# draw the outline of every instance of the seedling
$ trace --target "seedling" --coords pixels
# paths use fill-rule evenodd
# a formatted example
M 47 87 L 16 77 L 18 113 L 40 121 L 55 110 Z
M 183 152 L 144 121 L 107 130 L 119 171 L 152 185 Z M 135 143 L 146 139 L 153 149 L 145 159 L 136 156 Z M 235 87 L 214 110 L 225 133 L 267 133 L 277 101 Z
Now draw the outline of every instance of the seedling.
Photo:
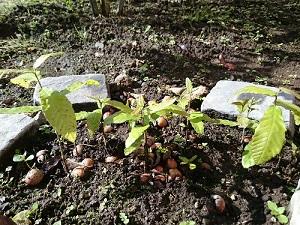
M 64 156 L 62 148 L 62 143 L 61 136 L 69 141 L 74 143 L 76 139 L 76 132 L 77 126 L 75 114 L 74 110 L 71 103 L 66 96 L 66 94 L 79 89 L 84 85 L 88 84 L 91 85 L 99 85 L 99 82 L 93 80 L 89 80 L 85 82 L 76 82 L 68 86 L 62 91 L 55 91 L 49 88 L 44 88 L 40 81 L 41 77 L 41 73 L 38 69 L 49 57 L 54 56 L 59 56 L 63 54 L 63 52 L 58 52 L 56 53 L 52 53 L 40 56 L 35 62 L 31 69 L 25 69 L 21 70 L 15 69 L 8 69 L 0 70 L 0 74 L 13 73 L 23 73 L 16 78 L 11 79 L 11 82 L 25 88 L 29 88 L 32 82 L 36 82 L 40 87 L 39 92 L 40 102 L 40 106 L 25 106 L 13 108 L 1 108 L 0 113 L 12 114 L 25 113 L 36 112 L 41 110 L 44 114 L 46 119 L 49 123 L 54 129 L 57 135 L 59 142 L 60 149 L 62 160 L 64 166 Z M 66 172 L 68 170 L 65 168 Z
M 193 157 L 189 159 L 185 157 L 181 156 L 179 156 L 179 158 L 182 162 L 179 164 L 184 165 L 188 165 L 191 171 L 192 170 L 196 169 L 196 164 L 192 163 L 197 157 L 197 155 L 194 155 Z
M 123 223 L 124 224 L 126 225 L 127 224 L 130 222 L 128 218 L 125 213 L 119 213 L 119 217 Z
M 284 216 L 285 207 L 278 207 L 277 204 L 271 201 L 267 201 L 268 207 L 271 211 L 271 215 L 273 215 L 272 220 L 274 222 L 276 222 L 278 220 L 279 223 L 284 224 L 288 223 L 288 218 L 285 214 Z
M 284 144 L 286 140 L 285 134 L 286 130 L 281 107 L 291 111 L 294 116 L 295 124 L 298 125 L 300 124 L 300 107 L 292 103 L 287 102 L 283 101 L 278 98 L 279 92 L 274 91 L 267 88 L 263 88 L 254 86 L 248 86 L 241 89 L 235 93 L 236 95 L 245 92 L 265 95 L 270 96 L 274 98 L 273 104 L 271 104 L 265 112 L 263 116 L 255 130 L 252 140 L 245 148 L 243 155 L 243 160 L 248 163 L 242 165 L 247 168 L 251 166 L 256 165 L 262 164 L 268 161 L 280 153 Z M 298 99 L 300 99 L 300 95 L 294 91 L 282 87 L 278 90 L 290 93 Z
M 135 100 L 135 104 L 131 104 L 131 109 L 129 106 L 117 101 L 111 100 L 106 103 L 120 110 L 112 115 L 104 119 L 104 126 L 110 124 L 115 123 L 119 123 L 128 122 L 131 130 L 128 137 L 125 142 L 125 147 L 124 151 L 125 155 L 128 155 L 140 147 L 143 143 L 147 143 L 147 130 L 150 126 L 150 123 L 155 123 L 159 118 L 168 116 L 172 113 L 179 115 L 187 116 L 188 115 L 185 110 L 178 106 L 173 103 L 177 100 L 175 99 L 171 99 L 158 103 L 149 104 L 147 107 L 143 96 L 139 95 Z M 144 144 L 144 152 L 146 163 L 148 160 L 148 148 L 146 144 Z
M 29 217 L 34 216 L 34 219 L 36 219 L 37 213 L 37 211 L 39 207 L 38 203 L 34 203 L 32 207 L 32 209 L 26 210 L 24 210 L 18 213 L 14 216 L 12 220 L 18 224 L 27 225 L 28 225 L 32 224 L 29 218 Z
M 25 162 L 29 169 L 33 168 L 28 164 L 28 161 L 30 161 L 34 159 L 34 155 L 32 155 L 32 154 L 27 157 L 27 153 L 26 151 L 22 154 L 20 154 L 20 149 L 19 151 L 17 148 L 16 153 L 13 157 L 13 161 L 16 162 Z

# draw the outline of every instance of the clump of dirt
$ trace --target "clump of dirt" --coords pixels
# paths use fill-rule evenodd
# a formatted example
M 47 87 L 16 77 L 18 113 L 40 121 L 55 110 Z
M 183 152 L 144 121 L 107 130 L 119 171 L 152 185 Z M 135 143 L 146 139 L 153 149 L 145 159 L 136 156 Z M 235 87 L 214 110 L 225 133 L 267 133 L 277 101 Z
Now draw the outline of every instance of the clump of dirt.
M 299 23 L 300 7 L 297 1 L 280 0 L 275 3 L 268 1 L 187 1 L 163 3 L 154 1 L 136 2 L 125 6 L 125 17 L 93 17 L 88 1 L 72 1 L 73 5 L 40 3 L 26 6 L 18 6 L 0 21 L 0 61 L 0 68 L 25 68 L 32 67 L 34 60 L 42 54 L 61 51 L 66 52 L 62 57 L 50 58 L 41 68 L 42 76 L 58 76 L 71 74 L 102 73 L 106 75 L 110 85 L 112 98 L 125 103 L 132 93 L 143 94 L 146 100 L 161 101 L 165 95 L 171 95 L 168 88 L 184 86 L 186 77 L 190 78 L 194 86 L 205 85 L 209 90 L 221 79 L 238 80 L 276 86 L 285 86 L 299 92 Z M 0 208 L 2 213 L 11 217 L 24 210 L 31 210 L 35 202 L 39 206 L 28 215 L 32 224 L 53 224 L 57 221 L 68 224 L 178 224 L 182 221 L 193 221 L 197 224 L 274 224 L 266 201 L 271 200 L 281 206 L 286 206 L 292 194 L 289 187 L 295 187 L 298 179 L 297 160 L 292 154 L 291 145 L 285 146 L 280 157 L 275 158 L 263 165 L 246 169 L 242 167 L 241 160 L 244 144 L 240 143 L 242 129 L 205 123 L 205 134 L 199 135 L 189 126 L 181 126 L 187 122 L 181 117 L 168 118 L 168 127 L 160 128 L 152 124 L 148 133 L 165 148 L 173 145 L 172 156 L 177 162 L 179 171 L 183 174 L 183 179 L 159 182 L 151 176 L 150 182 L 142 184 L 139 176 L 145 172 L 143 160 L 133 154 L 125 157 L 124 144 L 129 132 L 129 124 L 112 125 L 112 132 L 104 136 L 100 129 L 90 138 L 85 121 L 79 121 L 76 144 L 84 145 L 83 155 L 73 156 L 74 144 L 63 142 L 63 151 L 66 157 L 80 162 L 87 157 L 95 160 L 95 166 L 88 170 L 89 176 L 83 180 L 77 179 L 66 173 L 60 163 L 47 170 L 43 180 L 37 187 L 27 187 L 23 181 L 28 169 L 24 163 L 15 163 L 7 159 L 11 168 L 3 165 L 1 169 L 3 176 L 0 180 Z M 9 82 L 16 74 L 0 76 L 1 107 L 10 107 L 31 104 L 32 89 L 20 89 Z M 20 150 L 33 154 L 44 149 L 48 150 L 51 157 L 60 157 L 58 140 L 50 127 L 43 126 L 31 146 Z M 128 74 L 132 79 L 132 85 L 120 88 L 115 86 L 114 79 L 120 74 Z M 214 205 L 213 195 L 219 195 L 224 199 L 226 206 L 224 212 L 218 212 Z M 179 155 L 190 159 L 196 155 L 195 170 L 190 170 L 188 166 L 180 164 Z M 199 111 L 201 106 L 201 99 L 192 103 L 192 108 Z M 109 156 L 116 156 L 118 160 L 109 163 L 104 160 Z M 218 60 L 221 52 L 229 64 L 223 64 Z M 166 162 L 162 161 L 163 173 L 168 173 Z M 42 168 L 42 164 L 36 164 L 37 168 Z

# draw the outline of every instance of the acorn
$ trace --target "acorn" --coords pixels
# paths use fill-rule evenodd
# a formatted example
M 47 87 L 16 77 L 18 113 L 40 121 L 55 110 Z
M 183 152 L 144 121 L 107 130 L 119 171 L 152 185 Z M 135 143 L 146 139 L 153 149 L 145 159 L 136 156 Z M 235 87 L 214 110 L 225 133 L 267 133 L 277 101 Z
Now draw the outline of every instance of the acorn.
M 80 144 L 78 144 L 78 146 L 77 144 L 73 150 L 73 155 L 75 156 L 79 156 L 79 157 L 83 155 L 84 149 L 84 145 Z
M 214 199 L 216 210 L 220 213 L 222 213 L 225 209 L 225 202 L 223 198 L 219 195 L 214 195 L 213 194 L 212 199 Z
M 42 181 L 43 177 L 44 176 L 42 171 L 38 169 L 33 169 L 29 170 L 25 178 L 25 183 L 30 186 L 34 186 L 38 184 Z
M 112 132 L 113 129 L 111 125 L 106 125 L 103 129 L 104 134 L 105 133 L 109 133 Z
M 167 125 L 167 120 L 162 116 L 160 116 L 157 120 L 157 125 L 160 127 L 166 127 Z
M 170 169 L 169 172 L 168 180 L 171 181 L 175 180 L 177 177 L 180 181 L 182 178 L 182 173 L 177 169 Z
M 37 162 L 40 163 L 44 163 L 48 158 L 48 151 L 46 150 L 41 150 L 36 153 Z
M 118 157 L 114 156 L 109 156 L 105 158 L 105 162 L 108 163 L 112 163 L 116 161 L 117 159 L 118 161 Z
M 74 168 L 71 173 L 72 176 L 75 177 L 83 178 L 85 175 L 85 167 L 83 166 L 79 166 L 75 168 Z
M 148 182 L 150 179 L 150 174 L 148 173 L 143 173 L 145 174 L 141 174 L 140 177 L 140 182 L 143 184 L 149 183 Z
M 174 158 L 169 158 L 167 161 L 167 165 L 169 169 L 173 169 L 177 168 L 177 164 L 176 160 L 172 159 Z
M 109 111 L 108 111 L 104 113 L 103 116 L 103 121 L 105 119 L 111 115 L 113 114 Z
M 83 165 L 88 168 L 92 168 L 94 165 L 94 160 L 90 158 L 85 158 L 82 162 Z
M 154 167 L 154 170 L 160 173 L 162 173 L 164 170 L 162 166 L 158 165 Z

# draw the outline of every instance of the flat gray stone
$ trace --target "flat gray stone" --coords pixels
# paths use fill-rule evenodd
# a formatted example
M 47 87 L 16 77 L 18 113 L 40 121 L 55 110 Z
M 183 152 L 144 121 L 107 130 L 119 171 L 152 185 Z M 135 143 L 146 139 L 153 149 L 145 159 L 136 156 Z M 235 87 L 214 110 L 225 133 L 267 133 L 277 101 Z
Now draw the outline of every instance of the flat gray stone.
M 25 138 L 27 142 L 37 133 L 39 127 L 39 123 L 34 119 L 23 114 L 0 114 L 1 127 L 0 132 L 0 162 L 3 163 L 7 162 L 11 162 L 12 160 L 11 156 L 13 155 L 16 148 L 20 148 L 25 146 Z
M 69 100 L 72 104 L 75 111 L 85 110 L 85 111 L 97 108 L 97 104 L 96 100 L 89 98 L 88 96 L 107 98 L 109 97 L 109 91 L 106 80 L 105 75 L 101 74 L 88 74 L 84 75 L 71 75 L 56 77 L 49 77 L 41 79 L 41 83 L 43 87 L 47 87 L 52 89 L 58 91 L 64 90 L 67 86 L 79 81 L 80 82 L 84 82 L 90 79 L 96 80 L 100 82 L 100 86 L 85 85 L 80 89 L 76 91 L 70 93 L 66 95 Z M 33 97 L 35 106 L 40 104 L 40 100 L 38 92 L 41 87 L 37 84 L 34 93 Z
M 251 83 L 243 82 L 232 81 L 222 80 L 217 83 L 216 86 L 212 89 L 203 102 L 201 106 L 201 111 L 204 113 L 211 112 L 215 111 L 231 119 L 236 118 L 239 114 L 236 106 L 230 103 L 239 100 L 245 100 L 253 97 L 255 100 L 262 99 L 259 103 L 254 106 L 257 110 L 252 111 L 249 115 L 250 119 L 260 120 L 263 116 L 268 107 L 273 103 L 275 98 L 269 96 L 258 94 L 246 93 L 242 93 L 238 95 L 232 95 L 239 90 L 247 86 L 256 86 L 264 88 L 268 88 L 275 91 L 279 91 L 279 89 L 273 87 L 260 85 L 256 85 Z M 286 127 L 290 132 L 293 137 L 293 135 L 295 130 L 293 117 L 289 110 L 287 110 L 281 107 L 282 109 L 282 113 Z M 278 99 L 292 103 L 294 102 L 294 96 L 288 93 L 280 91 L 278 97 Z

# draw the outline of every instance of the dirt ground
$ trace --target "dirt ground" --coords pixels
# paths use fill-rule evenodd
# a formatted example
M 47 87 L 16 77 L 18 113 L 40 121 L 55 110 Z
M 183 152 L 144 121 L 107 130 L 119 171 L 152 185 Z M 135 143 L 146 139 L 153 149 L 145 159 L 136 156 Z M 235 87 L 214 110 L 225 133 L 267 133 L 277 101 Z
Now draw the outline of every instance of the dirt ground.
M 0 19 L 0 68 L 29 68 L 41 54 L 63 51 L 64 56 L 51 58 L 40 68 L 44 77 L 74 74 L 101 73 L 106 75 L 111 88 L 111 98 L 125 103 L 131 93 L 144 94 L 146 100 L 161 101 L 165 95 L 171 95 L 167 88 L 184 86 L 186 77 L 190 78 L 194 86 L 203 85 L 210 89 L 220 80 L 238 80 L 279 87 L 284 86 L 299 92 L 300 70 L 300 5 L 298 0 L 252 0 L 168 1 L 135 1 L 125 5 L 125 16 L 116 17 L 113 10 L 110 18 L 94 17 L 87 0 L 56 3 L 37 3 L 24 6 L 19 5 Z M 135 156 L 124 156 L 124 144 L 130 128 L 127 124 L 113 125 L 113 131 L 106 135 L 106 145 L 100 131 L 93 137 L 89 136 L 85 121 L 79 121 L 76 144 L 84 144 L 84 154 L 79 157 L 73 157 L 74 144 L 65 142 L 63 150 L 66 156 L 78 161 L 90 156 L 96 163 L 85 180 L 80 180 L 66 174 L 60 164 L 47 171 L 42 182 L 37 187 L 27 187 L 23 180 L 28 170 L 24 163 L 16 163 L 7 158 L 11 170 L 6 172 L 7 165 L 1 167 L 0 188 L 0 211 L 9 218 L 24 210 L 31 210 L 26 224 L 53 224 L 59 220 L 63 224 L 174 224 L 191 221 L 197 224 L 280 224 L 273 221 L 266 202 L 270 200 L 281 206 L 286 207 L 300 176 L 297 157 L 293 156 L 291 146 L 286 143 L 281 155 L 262 165 L 244 169 L 241 163 L 243 147 L 240 141 L 242 129 L 206 123 L 204 135 L 197 135 L 190 126 L 185 127 L 179 126 L 186 121 L 179 117 L 168 119 L 168 127 L 162 128 L 152 125 L 149 132 L 164 147 L 172 148 L 172 157 L 180 163 L 179 156 L 190 158 L 195 155 L 212 168 L 207 168 L 196 162 L 196 169 L 191 170 L 185 165 L 178 165 L 185 179 L 168 182 L 141 184 L 139 177 L 144 171 L 142 160 Z M 0 76 L 0 108 L 32 104 L 33 89 L 20 89 L 8 81 L 17 74 Z M 58 142 L 53 130 L 43 127 L 38 134 L 34 142 L 19 150 L 34 154 L 40 150 L 47 149 L 51 157 L 60 156 Z M 218 213 L 212 206 L 212 194 L 224 197 L 226 205 L 224 212 Z M 131 85 L 117 88 L 113 81 L 121 73 L 129 75 L 133 81 Z M 218 56 L 222 53 L 231 66 L 221 65 Z M 191 108 L 200 110 L 202 100 L 192 102 Z M 112 163 L 104 162 L 108 156 L 117 156 L 118 160 Z M 294 142 L 299 144 L 299 133 L 297 127 Z M 28 164 L 36 163 L 36 167 L 44 168 L 34 160 Z M 116 9 L 116 3 L 112 2 L 112 9 Z M 39 206 L 32 210 L 34 204 Z M 163 161 L 162 166 L 167 169 Z

